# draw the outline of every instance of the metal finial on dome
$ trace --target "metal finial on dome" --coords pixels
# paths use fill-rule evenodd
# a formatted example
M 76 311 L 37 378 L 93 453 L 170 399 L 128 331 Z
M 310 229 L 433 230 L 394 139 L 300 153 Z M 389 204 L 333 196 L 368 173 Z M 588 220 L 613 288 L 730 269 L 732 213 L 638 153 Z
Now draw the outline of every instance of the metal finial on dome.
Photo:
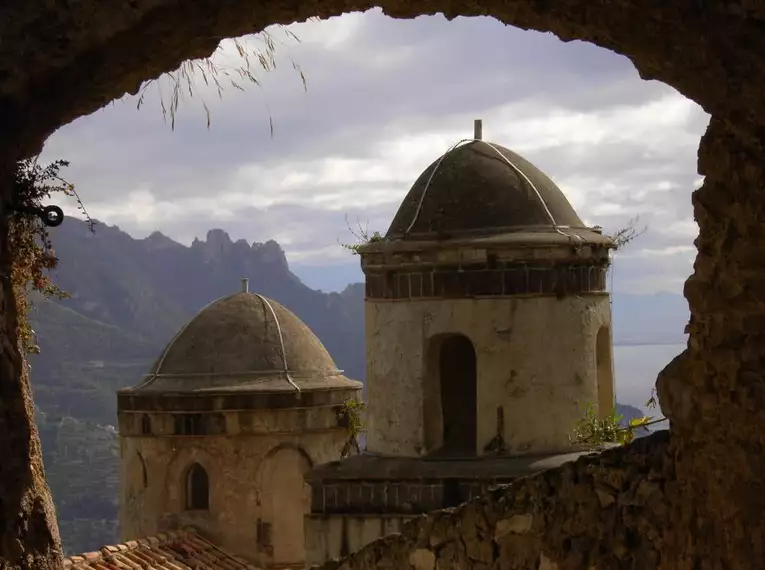
M 480 119 L 475 119 L 474 122 L 474 140 L 482 140 L 482 120 Z
M 246 293 L 250 292 L 249 291 L 249 279 L 247 278 L 241 278 L 241 292 Z

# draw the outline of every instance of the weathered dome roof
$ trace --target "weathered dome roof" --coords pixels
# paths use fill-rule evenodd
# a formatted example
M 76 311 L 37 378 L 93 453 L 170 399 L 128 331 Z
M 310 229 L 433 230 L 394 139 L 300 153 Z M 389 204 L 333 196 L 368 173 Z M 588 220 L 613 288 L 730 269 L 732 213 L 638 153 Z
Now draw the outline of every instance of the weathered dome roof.
M 143 383 L 135 389 L 158 391 L 244 390 L 268 391 L 295 390 L 293 382 L 303 389 L 318 389 L 352 387 L 361 384 L 345 378 L 320 340 L 296 315 L 277 302 L 249 292 L 241 292 L 218 300 L 207 306 L 182 328 L 160 356 Z M 289 378 L 285 374 L 285 362 Z
M 502 146 L 482 141 L 472 141 L 452 150 L 431 164 L 418 178 L 402 203 L 385 237 L 394 239 L 425 234 L 436 234 L 444 238 L 454 234 L 478 234 L 503 233 L 525 229 L 552 229 L 553 225 L 581 229 L 584 225 L 562 192 L 550 178 L 524 158 Z

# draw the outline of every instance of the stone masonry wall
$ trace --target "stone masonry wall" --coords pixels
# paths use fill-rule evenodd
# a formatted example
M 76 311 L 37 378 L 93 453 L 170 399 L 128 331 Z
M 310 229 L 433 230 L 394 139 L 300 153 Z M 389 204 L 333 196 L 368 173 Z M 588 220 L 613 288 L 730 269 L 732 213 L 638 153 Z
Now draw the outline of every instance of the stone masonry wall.
M 557 570 L 655 570 L 662 565 L 661 537 L 666 530 L 668 509 L 667 483 L 673 480 L 673 466 L 668 450 L 669 432 L 663 431 L 637 441 L 628 447 L 607 451 L 597 456 L 587 456 L 561 467 L 499 487 L 479 498 L 453 509 L 443 510 L 409 521 L 400 533 L 384 537 L 342 560 L 333 560 L 321 566 L 321 570 L 371 570 L 380 568 L 426 570 L 510 569 Z
M 704 2 L 697 0 L 624 0 L 611 2 L 530 0 L 425 0 L 421 2 L 382 0 L 378 3 L 391 16 L 409 17 L 441 11 L 449 17 L 490 14 L 506 24 L 553 32 L 563 39 L 589 41 L 629 57 L 643 78 L 663 81 L 693 99 L 714 117 L 700 149 L 699 170 L 707 178 L 692 200 L 700 231 L 697 261 L 685 291 L 692 313 L 688 349 L 665 369 L 659 383 L 661 404 L 673 422 L 671 442 L 654 437 L 596 459 L 514 483 L 511 487 L 456 511 L 424 519 L 405 533 L 368 547 L 344 564 L 353 568 L 370 567 L 375 558 L 429 569 L 436 556 L 447 569 L 460 559 L 480 568 L 493 559 L 503 568 L 573 567 L 583 551 L 595 558 L 597 568 L 654 568 L 660 543 L 661 569 L 758 568 L 765 556 L 765 347 L 765 135 L 764 4 L 750 1 Z M 60 569 L 62 565 L 56 529 L 44 481 L 27 376 L 15 342 L 16 319 L 9 279 L 7 219 L 14 161 L 39 151 L 46 137 L 58 127 L 93 111 L 189 58 L 209 56 L 221 38 L 256 32 L 269 25 L 372 8 L 369 1 L 285 2 L 281 0 L 200 0 L 181 4 L 173 0 L 88 0 L 61 3 L 38 0 L 11 0 L 0 4 L 0 272 L 4 279 L 0 297 L 0 447 L 4 452 L 0 475 L 0 569 Z M 621 488 L 611 506 L 602 507 L 594 484 L 612 480 Z M 522 529 L 530 521 L 525 538 L 512 534 L 495 539 L 502 524 Z

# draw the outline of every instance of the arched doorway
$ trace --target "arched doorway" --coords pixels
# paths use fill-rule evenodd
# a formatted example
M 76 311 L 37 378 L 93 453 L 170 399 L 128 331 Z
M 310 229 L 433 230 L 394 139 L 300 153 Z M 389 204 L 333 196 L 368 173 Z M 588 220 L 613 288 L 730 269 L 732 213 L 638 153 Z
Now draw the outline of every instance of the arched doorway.
M 602 326 L 599 330 L 596 337 L 596 366 L 597 378 L 598 412 L 599 416 L 604 419 L 612 414 L 615 403 L 615 394 L 613 373 L 612 348 L 610 327 L 606 326 Z
M 463 456 L 472 456 L 476 454 L 477 427 L 477 361 L 475 349 L 469 338 L 460 334 L 448 334 L 432 338 L 428 350 L 424 393 L 425 439 L 426 448 L 432 453 L 440 455 Z
M 304 480 L 304 474 L 311 466 L 311 461 L 302 449 L 287 446 L 275 448 L 266 458 L 261 467 L 258 478 L 258 490 L 261 508 L 260 519 L 258 523 L 258 550 L 265 556 L 260 565 L 275 567 L 292 567 L 303 563 L 305 559 L 303 517 L 310 512 L 310 488 Z

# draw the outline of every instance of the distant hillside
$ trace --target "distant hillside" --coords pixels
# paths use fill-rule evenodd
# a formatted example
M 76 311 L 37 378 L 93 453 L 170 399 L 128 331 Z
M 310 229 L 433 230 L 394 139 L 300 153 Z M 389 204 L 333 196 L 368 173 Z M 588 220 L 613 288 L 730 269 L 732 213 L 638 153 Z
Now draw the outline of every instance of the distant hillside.
M 197 240 L 188 248 L 156 232 L 145 239 L 137 240 L 115 227 L 99 224 L 94 235 L 81 221 L 70 219 L 51 234 L 60 264 L 54 275 L 55 282 L 72 296 L 68 300 L 38 302 L 31 317 L 42 352 L 30 359 L 38 404 L 43 411 L 63 414 L 102 424 L 114 424 L 116 409 L 115 389 L 135 384 L 179 328 L 207 304 L 239 289 L 242 276 L 250 279 L 250 288 L 280 302 L 296 313 L 319 337 L 348 376 L 363 379 L 365 371 L 363 327 L 363 286 L 349 286 L 344 292 L 327 294 L 308 288 L 290 272 L 284 253 L 276 242 L 249 245 L 243 241 L 234 242 L 221 230 L 210 230 L 205 241 Z
M 119 473 L 118 469 L 119 445 L 114 428 L 82 422 L 74 418 L 47 414 L 38 411 L 37 423 L 42 443 L 46 479 L 53 495 L 65 551 L 70 554 L 87 551 L 117 541 L 118 497 Z
M 136 384 L 178 328 L 211 301 L 238 290 L 242 276 L 250 279 L 250 289 L 273 298 L 295 312 L 315 332 L 347 375 L 364 381 L 365 367 L 363 284 L 351 284 L 341 293 L 324 293 L 308 288 L 290 271 L 283 251 L 275 241 L 249 245 L 243 239 L 234 243 L 224 231 L 213 230 L 187 248 L 156 232 L 138 241 L 117 228 L 99 224 L 93 235 L 84 223 L 71 219 L 51 233 L 60 264 L 53 278 L 72 297 L 62 301 L 36 300 L 31 319 L 42 353 L 31 357 L 31 374 L 48 477 L 58 510 L 63 541 L 69 553 L 116 541 L 118 444 L 112 427 L 116 422 L 116 389 Z M 671 296 L 657 299 L 617 298 L 614 303 L 615 339 L 668 340 L 682 328 L 684 304 Z M 640 410 L 620 405 L 625 421 L 640 415 Z M 660 331 L 660 335 L 645 334 L 646 330 Z M 661 310 L 645 310 L 653 305 Z

